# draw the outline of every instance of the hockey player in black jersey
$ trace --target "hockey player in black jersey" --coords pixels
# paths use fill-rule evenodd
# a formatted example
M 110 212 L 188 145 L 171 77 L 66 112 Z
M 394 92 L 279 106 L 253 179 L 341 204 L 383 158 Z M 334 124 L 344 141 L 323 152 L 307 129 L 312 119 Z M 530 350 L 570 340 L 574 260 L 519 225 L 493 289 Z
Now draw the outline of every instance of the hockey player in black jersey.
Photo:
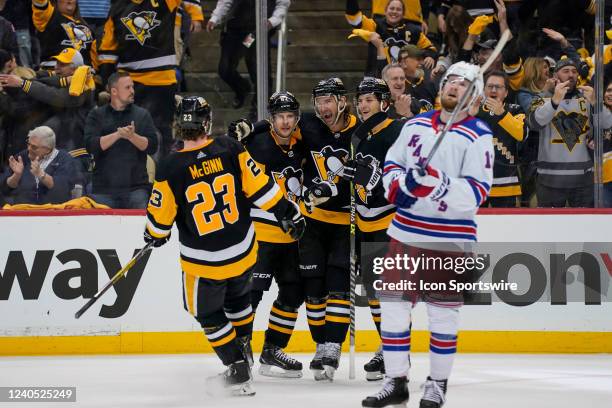
M 339 363 L 342 343 L 346 337 L 350 321 L 349 280 L 349 214 L 350 184 L 339 176 L 349 155 L 351 135 L 358 124 L 357 118 L 350 113 L 344 85 L 339 78 L 329 78 L 318 83 L 313 90 L 313 102 L 316 114 L 303 113 L 300 118 L 299 127 L 304 155 L 303 174 L 303 195 L 300 205 L 301 211 L 308 219 L 304 235 L 299 242 L 299 268 L 306 303 L 307 319 L 313 341 L 317 344 L 315 356 L 309 365 L 316 380 L 331 380 Z M 250 137 L 254 130 L 267 125 L 261 122 L 252 125 L 244 119 L 230 125 L 230 134 L 239 139 Z
M 254 395 L 249 360 L 253 359 L 250 350 L 253 316 L 250 297 L 252 270 L 257 258 L 257 244 L 254 227 L 250 217 L 250 209 L 254 205 L 273 214 L 283 230 L 296 239 L 302 234 L 304 221 L 296 205 L 283 197 L 281 189 L 257 164 L 241 144 L 227 137 L 210 138 L 211 109 L 203 97 L 186 97 L 179 102 L 176 117 L 179 138 L 184 141 L 184 149 L 171 154 L 160 161 L 147 210 L 147 223 L 144 237 L 147 242 L 154 241 L 156 247 L 168 242 L 172 225 L 176 223 L 179 235 L 184 307 L 198 321 L 215 352 L 228 369 L 211 382 L 219 381 L 235 395 Z
M 363 121 L 353 133 L 352 141 L 354 157 L 346 163 L 341 174 L 342 178 L 353 183 L 356 197 L 357 233 L 357 250 L 368 248 L 367 253 L 361 253 L 362 263 L 360 269 L 364 286 L 366 290 L 373 319 L 380 336 L 380 301 L 376 298 L 373 288 L 374 274 L 367 265 L 371 265 L 371 258 L 385 255 L 373 253 L 373 248 L 360 245 L 364 243 L 381 243 L 389 240 L 386 230 L 395 213 L 395 206 L 386 200 L 382 183 L 382 166 L 387 152 L 397 138 L 404 123 L 389 118 L 386 112 L 391 102 L 391 93 L 385 81 L 379 78 L 365 77 L 357 87 L 354 104 L 359 117 Z M 384 362 L 381 348 L 365 366 L 366 379 L 371 381 L 382 379 L 384 372 Z
M 302 376 L 302 363 L 288 356 L 283 350 L 290 340 L 298 315 L 298 310 L 304 299 L 303 291 L 298 270 L 298 244 L 296 239 L 281 229 L 272 213 L 253 207 L 250 214 L 255 226 L 258 245 L 258 259 L 253 271 L 253 287 L 251 293 L 252 306 L 254 313 L 265 291 L 269 290 L 273 276 L 279 288 L 278 296 L 271 309 L 262 353 L 260 357 L 260 374 L 265 376 L 298 378 Z M 244 145 L 247 150 L 268 176 L 278 184 L 287 199 L 297 203 L 301 196 L 302 173 L 301 166 L 303 155 L 300 149 L 300 133 L 297 127 L 300 116 L 300 104 L 290 92 L 282 91 L 272 95 L 268 101 L 269 123 L 271 127 L 259 126 L 253 137 L 246 139 Z
M 305 233 L 300 242 L 300 271 L 304 284 L 306 300 L 307 318 L 312 337 L 317 344 L 317 351 L 310 365 L 316 380 L 332 380 L 339 363 L 342 343 L 345 339 L 350 321 L 349 246 L 349 216 L 350 184 L 340 177 L 344 162 L 348 159 L 351 137 L 359 121 L 349 110 L 344 84 L 337 78 L 329 78 L 318 83 L 313 90 L 313 101 L 316 115 L 304 114 L 300 122 L 300 126 L 306 159 L 304 166 L 304 196 L 301 208 L 308 221 Z

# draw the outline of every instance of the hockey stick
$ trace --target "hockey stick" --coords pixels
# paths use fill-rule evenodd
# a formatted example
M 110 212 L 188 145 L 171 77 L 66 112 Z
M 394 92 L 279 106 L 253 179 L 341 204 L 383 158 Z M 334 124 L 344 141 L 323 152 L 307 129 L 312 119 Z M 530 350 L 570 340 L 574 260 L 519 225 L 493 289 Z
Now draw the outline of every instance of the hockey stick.
M 350 300 L 349 353 L 349 379 L 351 380 L 355 379 L 355 314 L 357 261 L 356 256 L 356 210 L 355 187 L 354 183 L 352 180 L 350 183 Z M 351 141 L 351 149 L 350 156 L 352 160 L 355 157 L 354 150 L 353 137 Z
M 111 280 L 100 290 L 80 309 L 75 313 L 75 318 L 77 319 L 81 317 L 106 291 L 123 277 L 127 274 L 127 273 L 146 252 L 148 250 L 153 246 L 154 242 L 152 241 L 144 246 L 141 250 L 137 252 L 131 260 L 113 276 Z
M 420 165 L 419 174 L 423 176 L 426 174 L 426 169 L 439 147 L 442 141 L 452 126 L 455 122 L 457 116 L 470 95 L 476 86 L 476 81 L 472 81 L 467 89 L 462 96 L 451 114 L 451 116 L 442 129 L 436 136 L 436 141 L 424 162 Z M 512 36 L 510 30 L 505 30 L 487 61 L 480 67 L 478 75 L 481 76 L 486 72 L 495 60 L 501 53 L 503 49 Z

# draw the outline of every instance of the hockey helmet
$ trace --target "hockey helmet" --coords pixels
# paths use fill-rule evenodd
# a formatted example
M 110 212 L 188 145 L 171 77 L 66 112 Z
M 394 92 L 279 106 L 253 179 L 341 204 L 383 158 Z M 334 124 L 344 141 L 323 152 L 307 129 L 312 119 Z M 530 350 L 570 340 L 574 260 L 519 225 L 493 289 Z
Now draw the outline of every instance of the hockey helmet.
M 293 94 L 287 91 L 280 91 L 275 93 L 269 98 L 268 105 L 268 111 L 270 115 L 282 112 L 290 112 L 295 113 L 299 118 L 300 112 L 300 106 L 299 102 Z
M 468 109 L 471 104 L 480 96 L 483 95 L 484 89 L 484 80 L 479 67 L 476 65 L 461 61 L 450 66 L 444 75 L 440 83 L 440 93 L 451 76 L 460 77 L 474 84 L 474 89 L 471 96 L 466 104 L 459 109 L 463 110 Z
M 391 98 L 391 93 L 389 88 L 386 82 L 380 78 L 370 77 L 364 77 L 362 81 L 359 84 L 356 89 L 356 96 L 368 94 L 373 94 L 381 101 L 389 101 Z
M 312 94 L 313 98 L 321 96 L 328 96 L 332 95 L 337 97 L 346 95 L 347 91 L 341 79 L 336 77 L 332 77 L 321 81 L 313 88 Z
M 177 103 L 175 115 L 176 124 L 180 130 L 203 131 L 205 134 L 210 135 L 212 126 L 212 110 L 205 98 L 197 96 L 188 96 L 178 99 Z
M 341 102 L 341 97 L 345 97 L 347 92 L 345 87 L 341 79 L 336 77 L 332 77 L 321 81 L 313 88 L 312 95 L 312 103 L 314 107 L 316 116 L 323 121 L 322 117 L 317 106 L 316 98 L 326 96 L 333 96 L 335 99 L 338 106 L 338 110 L 333 123 L 334 126 L 341 117 L 347 106 L 346 100 Z

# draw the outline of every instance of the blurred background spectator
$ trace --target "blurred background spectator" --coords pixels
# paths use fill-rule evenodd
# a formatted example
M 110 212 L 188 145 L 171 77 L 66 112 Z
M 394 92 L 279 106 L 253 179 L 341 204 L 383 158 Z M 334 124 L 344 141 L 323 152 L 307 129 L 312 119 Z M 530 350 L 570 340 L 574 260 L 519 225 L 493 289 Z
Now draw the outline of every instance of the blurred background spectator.
M 90 27 L 80 15 L 77 0 L 32 0 L 32 18 L 40 44 L 41 61 L 40 66 L 45 69 L 52 70 L 57 62 L 52 58 L 67 47 L 73 48 L 80 53 L 86 66 L 97 67 L 96 41 Z
M 13 26 L 15 33 L 17 50 L 0 43 L 0 47 L 12 53 L 17 56 L 18 62 L 21 66 L 32 68 L 38 64 L 34 62 L 32 55 L 32 38 L 31 34 L 33 29 L 31 21 L 31 0 L 0 0 L 0 16 L 9 21 Z
M 128 73 L 113 73 L 108 80 L 110 103 L 92 110 L 87 118 L 85 130 L 85 139 L 88 151 L 93 155 L 95 164 L 90 197 L 99 203 L 115 208 L 146 208 L 150 192 L 149 178 L 147 172 L 147 154 L 152 155 L 157 151 L 157 138 L 155 126 L 148 111 L 134 104 L 135 96 L 134 82 Z
M 6 201 L 12 204 L 55 204 L 62 203 L 71 199 L 71 193 L 76 175 L 73 158 L 64 150 L 55 148 L 55 134 L 52 129 L 46 126 L 40 126 L 29 132 L 27 140 L 27 149 L 9 158 L 9 170 L 0 182 L 0 188 L 5 197 Z
M 255 0 L 218 0 L 215 8 L 207 24 L 208 33 L 223 22 L 224 22 L 220 39 L 221 53 L 218 69 L 219 76 L 225 81 L 235 94 L 232 106 L 236 110 L 243 106 L 247 97 L 253 88 L 256 91 L 257 78 L 257 60 L 255 40 L 256 23 L 255 18 Z M 290 0 L 268 0 L 267 8 L 268 14 L 268 41 L 286 15 L 290 4 Z M 250 81 L 242 77 L 237 70 L 239 63 L 243 58 L 245 61 Z M 255 120 L 257 108 L 257 96 L 255 91 L 251 104 L 250 118 Z M 271 70 L 268 70 L 269 74 L 268 82 L 269 86 L 268 93 L 272 90 Z
M 78 0 L 78 8 L 79 8 L 81 17 L 86 21 L 92 31 L 97 42 L 100 42 L 103 32 L 103 28 L 109 13 L 111 0 Z

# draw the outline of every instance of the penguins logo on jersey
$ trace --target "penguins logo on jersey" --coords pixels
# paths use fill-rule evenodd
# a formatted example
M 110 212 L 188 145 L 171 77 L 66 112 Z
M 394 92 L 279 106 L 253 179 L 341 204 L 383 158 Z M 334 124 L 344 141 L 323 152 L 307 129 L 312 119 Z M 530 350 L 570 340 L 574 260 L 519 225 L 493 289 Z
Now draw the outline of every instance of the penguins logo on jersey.
M 61 25 L 65 32 L 68 38 L 61 41 L 62 45 L 73 48 L 78 51 L 82 49 L 87 47 L 87 45 L 93 41 L 93 36 L 91 30 L 87 26 L 76 24 L 73 22 L 66 23 L 62 23 Z
M 297 170 L 290 166 L 285 168 L 280 172 L 271 171 L 271 173 L 274 179 L 281 189 L 286 197 L 292 201 L 296 201 L 301 195 L 302 174 L 303 174 L 301 169 Z
M 368 191 L 362 185 L 355 183 L 355 190 L 358 196 L 362 203 L 367 204 L 368 202 L 368 197 L 372 195 L 372 191 Z M 372 163 L 375 167 L 379 167 L 379 161 L 371 155 L 364 155 L 360 152 L 358 152 L 355 157 L 358 160 L 362 160 L 368 163 Z
M 410 43 L 407 42 L 402 40 L 398 40 L 392 37 L 390 37 L 385 40 L 385 44 L 388 48 L 389 55 L 393 61 L 398 61 L 399 59 L 399 53 L 402 47 Z M 409 31 L 406 31 L 406 32 L 408 36 Z
M 312 151 L 311 152 L 319 177 L 313 181 L 317 183 L 324 181 L 330 181 L 334 183 L 338 183 L 340 179 L 338 175 L 341 171 L 348 156 L 348 151 L 344 149 L 334 149 L 330 146 L 325 146 L 320 152 Z
M 147 39 L 151 37 L 151 31 L 160 25 L 161 21 L 156 19 L 157 13 L 152 11 L 143 11 L 138 13 L 132 12 L 126 17 L 122 17 L 121 21 L 130 32 L 131 34 L 126 35 L 125 40 L 137 40 L 142 46 Z
M 565 143 L 565 144 L 570 152 L 572 151 L 576 144 L 580 143 L 580 136 L 588 131 L 589 127 L 588 122 L 588 116 L 575 112 L 567 113 L 563 111 L 559 111 L 552 120 L 552 123 L 556 130 L 560 138 L 554 138 L 550 141 L 553 143 Z

